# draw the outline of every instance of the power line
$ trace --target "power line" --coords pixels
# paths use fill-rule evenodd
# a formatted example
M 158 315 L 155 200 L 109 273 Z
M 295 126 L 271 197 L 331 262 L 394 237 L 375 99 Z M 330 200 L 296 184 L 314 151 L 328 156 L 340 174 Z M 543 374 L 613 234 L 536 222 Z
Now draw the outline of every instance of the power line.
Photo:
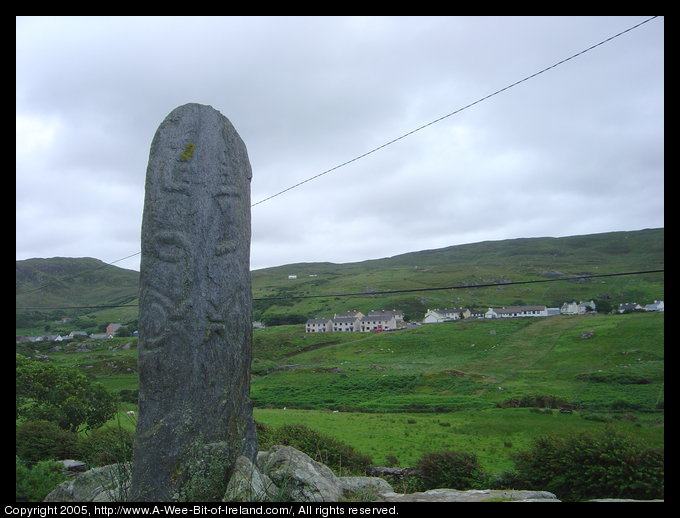
M 523 281 L 515 281 L 488 283 L 422 288 L 388 290 L 368 292 L 339 293 L 308 295 L 290 295 L 283 297 L 252 298 L 253 301 L 266 301 L 321 298 L 360 296 L 373 296 L 420 292 L 465 289 L 473 289 L 498 286 L 506 286 L 582 280 L 596 278 L 636 275 L 659 273 L 663 273 L 664 269 L 651 270 L 583 275 L 553 279 L 539 279 Z M 113 304 L 109 305 L 79 306 L 24 307 L 17 307 L 16 310 L 61 309 L 99 309 L 117 307 L 138 307 L 138 304 L 126 304 L 118 305 Z
M 285 193 L 352 163 L 368 156 L 413 134 L 461 112 L 486 100 L 540 75 L 590 51 L 615 39 L 659 17 L 654 16 L 607 38 L 587 48 L 504 87 L 493 92 L 449 113 L 427 123 L 389 141 L 373 149 L 288 187 L 255 203 L 251 204 L 251 208 L 266 202 Z M 140 251 L 91 270 L 75 275 L 71 279 L 80 276 L 140 254 Z M 45 286 L 58 281 L 55 280 L 25 293 L 29 293 L 40 290 Z M 69 280 L 70 278 L 62 279 Z
M 656 270 L 651 270 L 602 274 L 583 275 L 572 277 L 566 277 L 555 279 L 544 279 L 521 281 L 514 281 L 491 283 L 423 288 L 389 290 L 370 292 L 364 292 L 337 294 L 315 295 L 302 295 L 298 296 L 292 295 L 285 297 L 274 297 L 255 299 L 260 301 L 298 299 L 336 297 L 359 296 L 389 295 L 393 294 L 432 291 L 485 288 L 483 287 L 505 286 L 544 283 L 566 281 L 571 281 L 594 278 L 657 273 L 664 272 L 663 268 Z
M 106 263 L 86 271 L 77 273 L 60 279 L 54 279 L 47 282 L 33 289 L 23 292 L 25 294 L 29 294 L 41 290 L 45 287 L 58 282 L 63 282 L 68 281 L 81 276 L 91 273 L 112 265 L 116 263 L 137 255 L 141 254 L 141 251 L 130 255 L 116 260 L 109 263 Z
M 251 205 L 251 207 L 261 204 L 302 185 L 370 155 L 413 134 L 480 103 L 488 99 L 542 74 L 592 50 L 612 40 L 625 34 L 658 17 L 654 16 L 616 34 L 566 58 L 536 72 L 464 106 L 410 131 L 356 157 L 324 171 L 274 194 L 267 197 Z

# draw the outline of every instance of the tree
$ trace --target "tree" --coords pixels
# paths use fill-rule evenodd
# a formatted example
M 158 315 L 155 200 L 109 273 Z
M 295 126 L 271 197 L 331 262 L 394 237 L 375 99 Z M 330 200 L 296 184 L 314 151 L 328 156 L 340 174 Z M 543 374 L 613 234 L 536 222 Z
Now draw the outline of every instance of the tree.
M 132 334 L 129 329 L 128 327 L 122 326 L 117 331 L 115 335 L 117 337 L 128 337 L 132 336 Z
M 598 312 L 603 313 L 611 313 L 613 308 L 613 307 L 610 301 L 606 299 L 602 298 L 601 298 L 596 301 L 597 310 Z
M 37 420 L 42 419 L 55 422 L 62 428 L 75 432 L 81 429 L 89 430 L 99 427 L 114 416 L 116 409 L 116 399 L 101 385 L 90 381 L 86 376 L 73 370 L 56 367 L 18 355 L 16 355 L 16 417 Z
M 650 448 L 608 428 L 597 432 L 565 436 L 545 436 L 535 439 L 531 450 L 515 455 L 515 464 L 519 482 L 528 489 L 538 489 L 553 492 L 563 501 L 576 501 L 597 498 L 622 498 L 647 499 L 664 498 L 664 453 L 662 449 Z

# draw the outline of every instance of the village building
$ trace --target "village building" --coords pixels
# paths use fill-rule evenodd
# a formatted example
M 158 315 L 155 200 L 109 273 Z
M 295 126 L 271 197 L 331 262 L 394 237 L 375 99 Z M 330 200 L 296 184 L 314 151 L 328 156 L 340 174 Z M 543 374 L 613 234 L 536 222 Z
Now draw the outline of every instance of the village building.
M 322 318 L 308 319 L 305 325 L 305 329 L 306 333 L 319 332 L 370 332 L 378 329 L 387 330 L 398 329 L 404 326 L 404 316 L 402 311 L 394 310 L 372 310 L 366 315 L 359 311 L 353 310 L 334 315 L 332 319 L 326 318 Z
M 624 313 L 643 310 L 645 308 L 636 302 L 632 302 L 634 303 L 626 303 L 620 304 L 618 312 L 620 313 Z
M 389 330 L 397 328 L 397 322 L 394 315 L 370 315 L 362 317 L 360 324 L 360 331 L 365 332 L 371 332 L 377 330 Z
M 328 318 L 319 318 L 317 319 L 311 319 L 307 320 L 305 327 L 305 331 L 308 333 L 323 332 L 331 332 L 333 329 L 333 321 Z
M 664 301 L 659 301 L 655 300 L 653 304 L 647 304 L 644 309 L 647 311 L 659 311 L 663 312 L 664 310 Z
M 337 316 L 332 319 L 332 331 L 337 332 L 354 332 L 359 331 L 361 318 L 357 317 L 348 316 L 340 317 L 342 316 Z
M 423 323 L 438 323 L 466 318 L 470 318 L 471 314 L 472 314 L 470 310 L 466 308 L 447 308 L 443 309 L 435 309 L 427 311 L 423 320 Z
M 590 311 L 596 311 L 597 307 L 594 301 L 590 300 L 584 302 L 582 301 L 578 303 L 574 302 L 565 302 L 560 309 L 561 314 L 573 315 L 584 314 Z
M 115 335 L 115 334 L 122 326 L 122 324 L 118 323 L 110 323 L 106 328 L 106 334 L 108 334 Z
M 533 317 L 547 317 L 548 315 L 547 307 L 544 305 L 539 306 L 512 306 L 500 308 L 490 308 L 485 314 L 485 318 L 489 319 L 496 318 L 510 318 Z

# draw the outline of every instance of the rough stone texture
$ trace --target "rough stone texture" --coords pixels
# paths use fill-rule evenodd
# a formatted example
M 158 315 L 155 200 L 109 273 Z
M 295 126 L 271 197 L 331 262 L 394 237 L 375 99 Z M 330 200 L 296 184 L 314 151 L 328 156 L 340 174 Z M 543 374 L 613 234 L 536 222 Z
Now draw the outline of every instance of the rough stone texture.
M 394 488 L 384 479 L 377 477 L 345 476 L 347 477 L 337 477 L 344 498 L 359 498 L 363 497 L 368 499 L 375 495 L 383 493 L 392 493 Z
M 84 462 L 70 459 L 58 461 L 64 466 L 64 470 L 68 472 L 83 472 L 87 471 L 87 467 Z
M 350 498 L 354 501 L 409 502 L 560 502 L 553 493 L 542 491 L 510 490 L 470 490 L 438 489 L 409 494 L 396 494 L 389 483 L 378 477 L 336 477 L 329 468 L 315 461 L 305 454 L 289 446 L 273 446 L 269 451 L 257 453 L 257 466 L 247 458 L 242 456 L 237 459 L 222 501 L 274 501 L 329 502 Z M 62 483 L 44 499 L 48 502 L 102 502 L 125 501 L 129 485 L 129 463 L 96 468 L 79 474 L 73 479 Z M 664 500 L 597 499 L 592 502 L 662 502 Z
M 246 457 L 240 456 L 236 462 L 234 471 L 229 481 L 223 501 L 241 501 L 245 502 L 266 501 L 276 501 L 278 494 L 278 489 L 272 481 L 267 475 L 261 473 L 253 463 Z
M 130 463 L 124 463 L 104 466 L 86 471 L 60 484 L 44 498 L 44 502 L 105 502 L 122 501 L 126 499 L 129 487 Z
M 258 454 L 257 459 L 258 468 L 264 473 L 268 475 L 281 491 L 290 496 L 293 501 L 322 502 L 336 502 L 342 497 L 342 488 L 334 473 L 326 466 L 314 460 L 302 452 L 288 446 L 274 446 L 267 452 Z
M 466 491 L 450 489 L 436 489 L 423 492 L 409 494 L 383 493 L 381 501 L 390 502 L 477 502 L 500 501 L 536 501 L 559 502 L 558 498 L 553 493 L 542 491 L 493 490 L 466 490 Z
M 230 470 L 240 454 L 253 460 L 258 450 L 249 394 L 252 340 L 251 291 L 249 264 L 250 242 L 250 189 L 251 169 L 245 145 L 228 119 L 210 106 L 189 103 L 172 111 L 159 126 L 151 146 L 146 181 L 142 234 L 139 327 L 139 415 L 135 443 L 131 495 L 132 501 L 167 501 L 177 499 L 204 499 L 209 495 L 223 495 Z

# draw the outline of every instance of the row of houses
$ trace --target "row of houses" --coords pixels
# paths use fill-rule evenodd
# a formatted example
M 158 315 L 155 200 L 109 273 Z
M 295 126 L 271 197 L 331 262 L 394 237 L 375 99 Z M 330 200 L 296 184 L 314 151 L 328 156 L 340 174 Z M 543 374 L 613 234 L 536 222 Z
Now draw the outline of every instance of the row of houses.
M 511 306 L 500 308 L 490 308 L 486 311 L 480 310 L 471 310 L 467 308 L 455 308 L 435 309 L 427 311 L 423 320 L 423 324 L 435 323 L 463 319 L 481 319 L 504 318 L 541 317 L 551 316 L 553 314 L 559 314 L 559 309 L 555 308 L 548 308 L 543 305 L 538 306 Z
M 581 315 L 598 310 L 594 300 L 576 302 L 566 302 L 560 307 L 550 308 L 544 305 L 524 306 L 511 306 L 499 308 L 489 308 L 485 311 L 462 308 L 428 309 L 422 322 L 423 324 L 438 323 L 466 319 L 481 319 L 547 317 L 557 315 Z M 358 311 L 352 311 L 336 314 L 331 318 L 317 318 L 307 320 L 305 327 L 306 333 L 331 332 L 369 332 L 379 330 L 388 331 L 405 327 L 403 311 L 394 310 L 371 311 L 366 315 Z M 643 306 L 636 303 L 620 305 L 616 312 L 623 313 L 633 311 L 664 311 L 664 301 L 654 301 L 654 303 Z
M 664 301 L 659 301 L 655 300 L 654 303 L 643 306 L 637 303 L 633 303 L 621 304 L 618 312 L 623 313 L 635 311 L 664 311 Z
M 435 323 L 463 319 L 521 318 L 526 317 L 547 317 L 561 314 L 566 315 L 581 315 L 598 310 L 594 300 L 577 302 L 566 302 L 559 308 L 550 308 L 544 305 L 532 306 L 513 306 L 498 308 L 490 308 L 486 311 L 471 310 L 467 308 L 452 308 L 428 310 L 422 323 Z M 654 303 L 643 306 L 637 303 L 627 304 L 621 304 L 616 312 L 623 313 L 634 311 L 664 311 L 664 301 L 654 301 Z
M 107 326 L 105 333 L 92 333 L 88 335 L 88 333 L 84 331 L 71 331 L 70 333 L 62 335 L 46 335 L 23 337 L 18 337 L 16 341 L 19 342 L 31 342 L 54 341 L 59 342 L 72 339 L 78 336 L 84 336 L 93 339 L 106 339 L 113 338 L 118 330 L 123 326 L 119 323 L 112 323 Z M 136 330 L 131 336 L 137 336 Z
M 391 330 L 398 329 L 405 326 L 403 311 L 391 310 L 376 310 L 370 312 L 366 315 L 359 311 L 350 311 L 338 314 L 334 314 L 334 318 L 319 318 L 307 320 L 305 327 L 306 333 L 325 332 L 370 332 L 380 330 Z

